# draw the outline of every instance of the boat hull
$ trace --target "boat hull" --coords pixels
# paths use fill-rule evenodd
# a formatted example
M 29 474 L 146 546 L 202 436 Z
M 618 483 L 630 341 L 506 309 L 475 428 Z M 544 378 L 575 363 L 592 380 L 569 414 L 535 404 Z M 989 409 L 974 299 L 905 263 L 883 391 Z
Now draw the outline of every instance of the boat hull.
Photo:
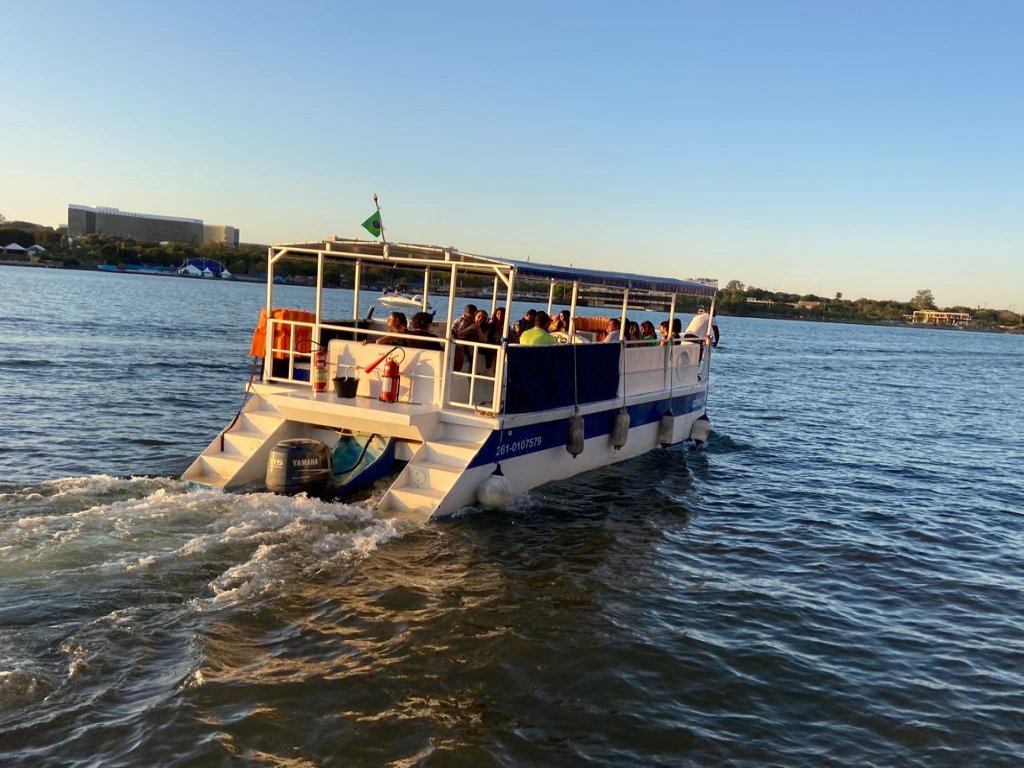
M 663 448 L 658 442 L 660 417 L 668 410 L 668 398 L 628 406 L 631 422 L 625 444 L 619 449 L 614 448 L 611 438 L 612 426 L 619 409 L 613 408 L 584 415 L 585 428 L 584 451 L 574 458 L 567 450 L 568 416 L 517 427 L 494 430 L 469 466 L 435 511 L 434 516 L 443 516 L 477 503 L 476 490 L 499 465 L 514 494 L 518 496 L 539 486 L 603 468 Z M 671 399 L 674 418 L 671 446 L 689 441 L 693 424 L 705 414 L 706 390 Z M 667 461 L 680 462 L 679 454 L 666 454 Z

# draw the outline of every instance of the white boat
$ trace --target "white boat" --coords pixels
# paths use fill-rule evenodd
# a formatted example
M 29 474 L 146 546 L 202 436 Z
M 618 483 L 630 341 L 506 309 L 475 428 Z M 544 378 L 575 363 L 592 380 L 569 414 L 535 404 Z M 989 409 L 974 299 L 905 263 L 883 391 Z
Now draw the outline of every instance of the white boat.
M 592 338 L 576 311 L 580 288 L 591 286 L 622 291 L 621 319 L 641 299 L 666 309 L 671 324 L 679 294 L 710 298 L 713 317 L 715 286 L 695 281 L 590 270 L 468 254 L 452 248 L 389 243 L 385 253 L 382 244 L 336 238 L 314 243 L 272 246 L 268 248 L 266 338 L 254 338 L 254 354 L 265 359 L 261 378 L 249 385 L 250 396 L 239 412 L 184 473 L 183 478 L 199 485 L 234 491 L 267 488 L 270 469 L 291 461 L 280 452 L 301 443 L 323 447 L 327 454 L 353 450 L 352 435 L 377 435 L 392 451 L 397 473 L 378 483 L 377 509 L 388 515 L 424 520 L 478 503 L 499 508 L 529 489 L 686 441 L 705 441 L 710 427 L 705 413 L 712 349 L 707 340 L 679 340 L 663 347 L 635 342 L 527 346 L 508 343 L 508 318 L 501 331 L 503 344 L 448 339 L 458 282 L 464 275 L 493 278 L 492 305 L 511 307 L 516 280 L 549 281 L 548 310 L 556 283 L 572 283 L 571 331 L 562 339 Z M 427 285 L 431 274 L 448 281 L 447 317 L 430 327 L 436 338 L 409 335 L 407 343 L 368 344 L 388 334 L 382 321 L 361 320 L 360 267 L 385 265 L 422 274 Z M 329 320 L 321 315 L 322 285 L 317 285 L 314 308 L 306 313 L 274 306 L 274 269 L 283 260 L 314 261 L 321 277 L 326 265 L 354 267 L 353 319 Z M 337 390 L 318 391 L 325 378 L 337 379 Z M 315 463 L 307 456 L 292 462 L 302 471 Z M 318 364 L 317 346 L 326 351 L 326 372 Z M 465 370 L 452 370 L 455 359 L 465 359 Z M 384 402 L 397 384 L 397 402 Z M 666 454 L 666 462 L 683 461 L 677 454 Z
M 392 307 L 418 309 L 424 311 L 430 311 L 432 308 L 428 301 L 424 302 L 422 295 L 411 296 L 406 294 L 396 293 L 384 294 L 376 301 L 383 305 Z

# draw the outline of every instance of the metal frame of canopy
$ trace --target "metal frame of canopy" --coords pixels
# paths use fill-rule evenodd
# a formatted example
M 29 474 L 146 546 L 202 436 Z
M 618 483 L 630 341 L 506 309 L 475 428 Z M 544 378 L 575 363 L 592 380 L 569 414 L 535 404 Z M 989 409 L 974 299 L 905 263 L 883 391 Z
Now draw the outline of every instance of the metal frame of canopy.
M 677 295 L 711 297 L 711 314 L 713 319 L 717 286 L 698 281 L 535 263 L 518 260 L 464 253 L 453 247 L 371 241 L 352 239 L 330 238 L 319 242 L 273 245 L 268 248 L 267 290 L 267 318 L 271 317 L 273 306 L 274 265 L 283 258 L 317 262 L 314 339 L 320 336 L 324 262 L 354 263 L 353 317 L 358 320 L 360 309 L 361 267 L 364 262 L 410 269 L 423 269 L 424 278 L 423 303 L 426 308 L 431 270 L 443 270 L 450 274 L 447 329 L 453 325 L 456 287 L 459 273 L 494 276 L 491 314 L 496 307 L 500 285 L 505 287 L 507 307 L 511 308 L 516 278 L 549 280 L 548 311 L 550 315 L 555 282 L 572 282 L 570 339 L 575 332 L 574 324 L 580 285 L 622 288 L 623 296 L 620 324 L 624 329 L 631 290 L 644 290 L 671 296 L 669 315 L 670 329 L 675 313 Z M 496 385 L 496 399 L 504 400 L 498 393 L 505 384 L 505 355 L 499 353 L 493 378 Z M 445 338 L 444 402 L 448 401 L 451 346 Z M 507 340 L 510 318 L 506 311 L 501 336 L 503 343 Z M 271 350 L 271 334 L 267 333 L 267 359 Z

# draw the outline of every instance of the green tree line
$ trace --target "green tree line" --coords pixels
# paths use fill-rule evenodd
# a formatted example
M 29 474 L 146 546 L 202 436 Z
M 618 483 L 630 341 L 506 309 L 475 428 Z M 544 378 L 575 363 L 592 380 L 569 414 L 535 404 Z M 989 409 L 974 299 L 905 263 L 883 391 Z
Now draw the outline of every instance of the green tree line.
M 931 289 L 922 289 L 906 301 L 859 298 L 855 300 L 845 299 L 840 292 L 830 298 L 811 294 L 802 295 L 784 292 L 775 292 L 751 286 L 747 287 L 740 280 L 732 280 L 718 292 L 717 303 L 718 311 L 726 315 L 787 318 L 863 323 L 902 324 L 915 310 L 936 309 L 948 312 L 970 313 L 972 327 L 1013 330 L 1020 327 L 1022 317 L 1013 311 L 1004 309 L 973 308 L 962 306 L 937 307 Z
M 182 242 L 171 242 L 164 245 L 125 238 L 95 234 L 69 240 L 64 231 L 20 221 L 10 222 L 0 216 L 0 246 L 16 243 L 26 248 L 38 244 L 47 249 L 45 260 L 55 266 L 70 268 L 94 268 L 100 264 L 161 266 L 169 269 L 179 267 L 189 258 L 216 259 L 234 275 L 256 277 L 266 275 L 266 245 L 243 244 L 236 248 L 222 244 L 194 245 Z M 859 298 L 851 301 L 838 292 L 833 298 L 773 291 L 745 285 L 740 280 L 730 280 L 717 294 L 717 311 L 724 315 L 787 318 L 846 322 L 899 324 L 916 309 L 937 309 L 932 292 L 924 288 L 906 301 Z M 401 287 L 414 294 L 422 291 L 422 273 L 385 267 L 366 267 L 363 272 L 363 285 Z M 1020 329 L 1021 316 L 1009 310 L 952 306 L 943 311 L 971 313 L 973 327 Z M 308 283 L 315 279 L 316 266 L 313 262 L 285 261 L 274 272 L 292 280 Z M 352 286 L 353 270 L 349 266 L 327 265 L 325 273 L 326 285 Z M 487 277 L 465 276 L 460 278 L 459 291 L 487 291 L 492 283 Z M 525 281 L 517 286 L 520 291 L 546 295 L 548 289 L 545 281 Z M 555 289 L 555 302 L 567 303 L 571 294 L 571 284 L 557 283 Z M 431 291 L 448 291 L 446 276 L 438 275 L 432 280 Z M 678 306 L 682 312 L 694 312 L 699 302 L 685 298 Z

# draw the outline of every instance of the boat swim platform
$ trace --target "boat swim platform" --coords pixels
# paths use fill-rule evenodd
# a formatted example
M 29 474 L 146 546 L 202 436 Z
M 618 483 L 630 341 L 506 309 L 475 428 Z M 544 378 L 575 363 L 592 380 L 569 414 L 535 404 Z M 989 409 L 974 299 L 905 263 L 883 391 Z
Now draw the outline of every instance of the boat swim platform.
M 293 385 L 252 383 L 251 389 L 288 420 L 332 428 L 370 433 L 377 432 L 398 438 L 420 442 L 432 440 L 440 434 L 442 423 L 491 428 L 498 428 L 499 422 L 496 417 L 467 411 L 444 409 L 436 405 L 405 402 L 385 403 L 372 396 L 357 395 L 351 398 L 340 397 L 332 391 L 314 392 L 307 383 Z

